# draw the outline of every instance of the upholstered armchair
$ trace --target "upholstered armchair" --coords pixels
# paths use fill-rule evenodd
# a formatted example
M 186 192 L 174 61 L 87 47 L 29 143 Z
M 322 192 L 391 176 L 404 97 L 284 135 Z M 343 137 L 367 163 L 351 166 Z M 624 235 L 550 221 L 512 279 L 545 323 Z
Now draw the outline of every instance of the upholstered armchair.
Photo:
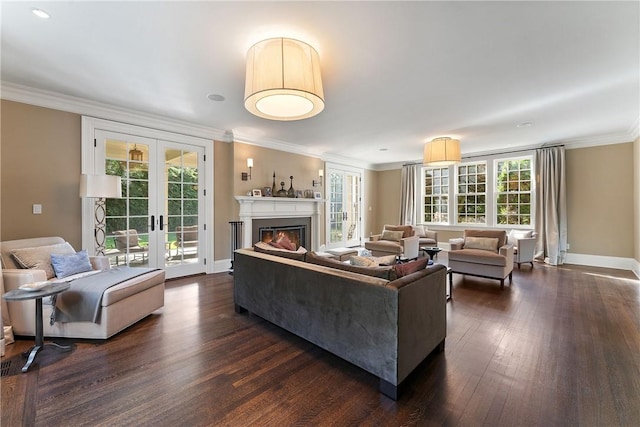
M 511 230 L 508 235 L 508 243 L 514 247 L 514 261 L 517 265 L 519 270 L 522 263 L 530 263 L 533 269 L 533 264 L 535 252 L 536 238 L 535 233 L 532 231 Z
M 496 279 L 500 280 L 501 288 L 504 288 L 504 280 L 508 275 L 511 284 L 514 259 L 513 245 L 507 244 L 507 231 L 487 230 L 464 230 L 464 239 L 450 239 L 451 248 L 448 254 L 449 264 L 452 273 Z
M 417 258 L 419 250 L 419 238 L 413 235 L 413 229 L 411 225 L 403 226 L 385 225 L 381 234 L 371 236 L 369 241 L 365 242 L 365 248 L 371 251 L 372 255 L 377 257 L 390 255 L 401 256 L 411 259 Z
M 414 233 L 419 239 L 419 247 L 438 247 L 438 236 L 436 231 L 432 231 L 421 225 L 412 226 Z
M 134 261 L 139 253 L 142 258 L 142 262 L 144 262 L 148 253 L 148 247 L 140 244 L 137 231 L 134 228 L 129 230 L 125 230 L 115 231 L 115 245 L 117 250 L 124 254 L 126 259 L 126 254 L 133 254 Z

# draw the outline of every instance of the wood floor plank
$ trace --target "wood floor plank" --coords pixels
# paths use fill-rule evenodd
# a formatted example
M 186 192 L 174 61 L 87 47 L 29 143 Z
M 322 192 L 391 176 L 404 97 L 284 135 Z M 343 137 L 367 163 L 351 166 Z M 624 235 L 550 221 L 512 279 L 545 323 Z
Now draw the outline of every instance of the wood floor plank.
M 432 354 L 405 382 L 399 400 L 393 401 L 378 393 L 378 380 L 367 372 L 253 315 L 234 313 L 232 276 L 221 274 L 191 277 L 168 281 L 163 308 L 107 341 L 74 340 L 76 350 L 63 356 L 45 353 L 28 373 L 1 378 L 1 425 L 70 426 L 79 425 L 300 426 L 316 425 L 463 426 L 563 425 L 640 426 L 640 283 L 630 272 L 579 266 L 552 267 L 539 264 L 514 271 L 513 284 L 501 291 L 497 281 L 454 275 L 454 300 L 447 304 L 447 338 L 445 352 Z M 26 337 L 7 347 L 7 357 L 16 356 L 33 342 Z

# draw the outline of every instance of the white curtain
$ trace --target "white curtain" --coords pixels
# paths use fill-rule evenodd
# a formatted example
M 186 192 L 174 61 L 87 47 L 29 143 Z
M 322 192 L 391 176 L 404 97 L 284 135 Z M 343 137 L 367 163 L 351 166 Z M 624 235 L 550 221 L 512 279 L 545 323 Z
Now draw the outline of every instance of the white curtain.
M 565 152 L 564 147 L 551 147 L 536 150 L 536 176 L 537 180 L 536 205 L 536 232 L 538 236 L 536 247 L 536 259 L 551 265 L 562 265 L 565 260 L 567 248 L 567 224 L 565 164 Z
M 402 169 L 401 184 L 401 200 L 400 223 L 402 225 L 408 225 L 406 224 L 415 225 L 416 223 L 416 189 L 418 169 L 418 165 L 414 164 L 410 165 L 404 165 Z

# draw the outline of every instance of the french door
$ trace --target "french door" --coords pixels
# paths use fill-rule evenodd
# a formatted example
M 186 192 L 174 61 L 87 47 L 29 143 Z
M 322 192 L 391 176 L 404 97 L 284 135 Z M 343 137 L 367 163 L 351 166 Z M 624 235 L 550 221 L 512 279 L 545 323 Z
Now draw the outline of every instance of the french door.
M 326 241 L 327 248 L 346 247 L 352 247 L 361 245 L 362 216 L 361 212 L 362 170 L 343 166 L 327 164 L 327 196 L 328 203 L 326 204 L 328 223 Z
M 95 129 L 92 158 L 94 163 L 93 173 L 121 176 L 122 185 L 122 199 L 106 199 L 105 253 L 113 266 L 122 265 L 163 268 L 168 278 L 206 272 L 207 243 L 205 192 L 205 148 L 201 146 L 107 130 Z

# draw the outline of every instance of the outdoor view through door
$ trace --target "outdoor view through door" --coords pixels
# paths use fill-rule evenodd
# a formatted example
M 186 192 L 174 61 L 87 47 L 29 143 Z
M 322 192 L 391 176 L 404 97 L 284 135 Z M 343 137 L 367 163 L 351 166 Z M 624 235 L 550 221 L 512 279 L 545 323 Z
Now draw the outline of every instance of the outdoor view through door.
M 361 172 L 342 168 L 339 169 L 327 166 L 328 176 L 328 231 L 327 248 L 360 246 L 361 237 Z
M 203 231 L 200 226 L 203 213 L 200 168 L 201 148 L 163 141 L 111 133 L 107 134 L 99 132 L 95 133 L 104 144 L 104 156 L 105 172 L 110 175 L 119 175 L 122 179 L 122 199 L 107 199 L 106 210 L 106 252 L 112 266 L 122 265 L 165 268 L 168 278 L 205 271 L 202 257 Z

